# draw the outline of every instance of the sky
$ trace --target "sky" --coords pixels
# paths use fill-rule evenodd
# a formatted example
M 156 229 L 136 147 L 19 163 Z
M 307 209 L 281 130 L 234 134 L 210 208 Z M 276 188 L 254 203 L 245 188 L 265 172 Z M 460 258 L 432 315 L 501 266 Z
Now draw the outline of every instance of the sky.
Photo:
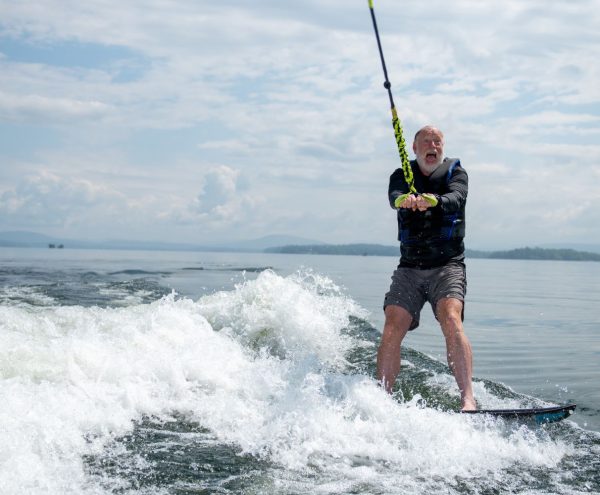
M 293 235 L 335 244 L 361 242 L 395 245 L 397 232 L 396 220 L 387 198 L 388 177 L 400 164 L 367 0 L 217 0 L 27 0 L 0 0 L 0 231 L 23 230 L 82 240 L 136 240 L 201 244 L 257 238 L 268 235 Z M 459 157 L 469 176 L 466 246 L 473 249 L 600 243 L 600 1 L 481 0 L 375 0 L 374 4 L 394 97 L 410 150 L 414 133 L 425 124 L 437 125 L 445 134 L 447 156 Z

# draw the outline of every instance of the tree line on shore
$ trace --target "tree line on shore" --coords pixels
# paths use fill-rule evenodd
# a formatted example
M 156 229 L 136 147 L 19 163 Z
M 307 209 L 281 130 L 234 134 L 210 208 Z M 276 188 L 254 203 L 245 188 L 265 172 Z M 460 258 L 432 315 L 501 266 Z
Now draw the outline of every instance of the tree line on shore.
M 465 255 L 469 258 L 498 259 L 544 260 L 581 261 L 600 261 L 600 254 L 569 249 L 562 249 L 531 247 L 525 247 L 510 250 L 498 251 L 483 251 L 467 249 Z M 265 249 L 265 252 L 273 253 L 296 254 L 354 255 L 363 256 L 399 256 L 399 246 L 388 246 L 376 244 L 358 244 L 347 244 L 289 245 Z

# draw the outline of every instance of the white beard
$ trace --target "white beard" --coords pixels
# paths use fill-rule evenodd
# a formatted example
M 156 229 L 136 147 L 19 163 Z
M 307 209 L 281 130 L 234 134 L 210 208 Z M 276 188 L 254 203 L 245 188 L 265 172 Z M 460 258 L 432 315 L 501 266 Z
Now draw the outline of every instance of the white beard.
M 417 156 L 416 160 L 422 172 L 426 175 L 431 175 L 442 163 L 444 159 L 441 155 L 437 160 L 434 164 L 427 164 L 425 160 L 421 157 Z

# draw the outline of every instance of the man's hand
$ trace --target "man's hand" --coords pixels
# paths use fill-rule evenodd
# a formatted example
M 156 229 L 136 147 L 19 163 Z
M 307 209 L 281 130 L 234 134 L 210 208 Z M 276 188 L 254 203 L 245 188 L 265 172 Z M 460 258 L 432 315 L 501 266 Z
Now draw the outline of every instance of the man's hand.
M 438 200 L 434 195 L 425 193 L 427 194 L 417 195 L 410 194 L 401 196 L 396 199 L 395 204 L 396 208 L 403 208 L 422 211 L 425 211 L 429 208 L 437 206 Z
M 424 199 L 424 200 L 428 202 L 431 207 L 433 207 L 437 206 L 438 202 L 438 196 L 435 195 L 430 193 L 425 193 L 420 196 Z

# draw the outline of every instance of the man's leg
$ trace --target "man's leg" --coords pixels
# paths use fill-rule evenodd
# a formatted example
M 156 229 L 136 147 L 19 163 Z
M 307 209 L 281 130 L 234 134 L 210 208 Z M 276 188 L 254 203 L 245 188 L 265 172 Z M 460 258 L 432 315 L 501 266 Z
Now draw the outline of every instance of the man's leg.
M 391 393 L 400 370 L 401 354 L 401 343 L 403 339 L 408 331 L 412 321 L 412 317 L 408 311 L 400 306 L 392 305 L 388 305 L 385 309 L 385 322 L 383 331 L 377 356 L 377 379 L 382 382 L 386 391 Z
M 448 363 L 456 379 L 461 395 L 461 404 L 463 410 L 469 410 L 476 409 L 476 403 L 473 396 L 472 383 L 472 354 L 470 342 L 464 332 L 463 328 L 461 314 L 462 316 L 463 303 L 458 299 L 446 297 L 439 300 L 436 307 L 436 315 L 442 329 L 446 342 L 447 355 Z

